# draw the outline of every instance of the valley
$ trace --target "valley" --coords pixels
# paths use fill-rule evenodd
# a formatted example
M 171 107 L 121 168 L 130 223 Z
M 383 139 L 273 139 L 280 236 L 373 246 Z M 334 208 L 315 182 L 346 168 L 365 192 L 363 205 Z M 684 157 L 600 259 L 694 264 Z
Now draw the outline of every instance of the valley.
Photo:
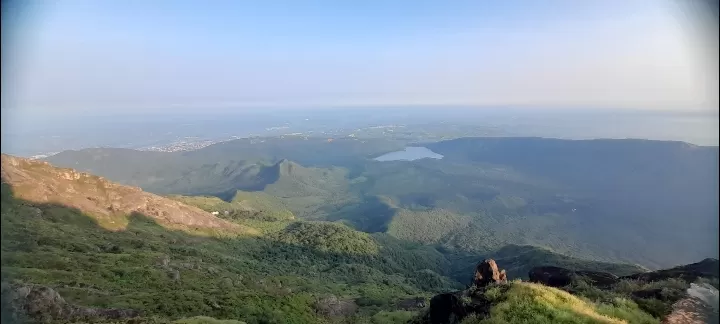
M 297 220 L 278 200 L 263 193 L 239 193 L 229 202 L 211 197 L 169 197 L 197 207 L 172 202 L 151 206 L 147 202 L 167 199 L 70 169 L 55 168 L 47 163 L 2 155 L 2 265 L 4 302 L 16 294 L 17 285 L 51 286 L 69 303 L 108 311 L 86 311 L 95 314 L 126 312 L 143 315 L 143 321 L 163 322 L 167 319 L 200 315 L 221 318 L 241 318 L 248 323 L 319 323 L 336 321 L 319 311 L 317 297 L 329 296 L 352 302 L 358 310 L 347 314 L 349 322 L 389 323 L 409 318 L 416 313 L 398 308 L 397 303 L 414 298 L 427 298 L 434 293 L 462 287 L 467 280 L 467 272 L 482 255 L 474 254 L 448 254 L 430 246 L 396 238 L 384 233 L 367 234 L 335 222 Z M 549 262 L 577 269 L 601 269 L 623 275 L 645 270 L 640 267 L 571 258 L 538 247 L 518 246 L 494 251 L 491 255 L 510 268 L 513 275 L 526 273 L 529 268 Z M 295 166 L 281 161 L 280 173 L 295 175 Z M 3 304 L 3 316 L 17 313 L 16 305 Z M 179 214 L 171 208 L 190 209 L 194 214 Z M 120 229 L 105 224 L 122 223 Z M 13 322 L 23 318 L 5 317 Z
M 284 138 L 270 137 L 238 140 L 216 144 L 199 150 L 180 153 L 147 152 L 119 149 L 91 149 L 64 152 L 46 159 L 55 165 L 74 168 L 163 195 L 209 196 L 228 201 L 239 194 L 259 197 L 279 210 L 286 210 L 299 219 L 341 222 L 355 229 L 370 233 L 382 232 L 404 240 L 440 247 L 447 251 L 483 253 L 511 244 L 524 244 L 548 247 L 559 253 L 605 261 L 633 263 L 653 269 L 681 264 L 717 255 L 717 234 L 708 229 L 717 227 L 717 178 L 706 175 L 718 161 L 718 147 L 704 147 L 678 142 L 638 140 L 565 140 L 534 138 L 466 138 L 422 144 L 443 159 L 424 158 L 411 161 L 374 161 L 378 156 L 403 149 L 405 144 L 382 138 L 371 139 L 341 138 L 330 142 L 321 138 Z
M 90 149 L 63 152 L 41 161 L 2 155 L 3 307 L 33 322 L 39 315 L 74 322 L 87 318 L 103 322 L 118 314 L 155 323 L 211 323 L 217 319 L 240 319 L 245 323 L 402 323 L 421 320 L 428 308 L 422 306 L 435 295 L 465 288 L 478 261 L 493 258 L 510 278 L 527 280 L 535 267 L 559 266 L 574 271 L 603 271 L 617 278 L 717 257 L 716 232 L 707 230 L 715 220 L 717 180 L 705 175 L 718 158 L 717 147 L 700 147 L 683 143 L 630 140 L 573 141 L 535 138 L 469 138 L 421 144 L 444 157 L 376 162 L 373 158 L 404 149 L 405 145 L 391 140 L 254 138 L 221 143 L 190 152 L 153 152 L 122 149 Z M 60 307 L 71 308 L 75 317 L 56 317 L 51 310 L 17 311 L 35 302 L 18 297 L 18 291 L 50 288 L 64 300 Z M 676 297 L 666 300 L 638 300 L 627 310 L 650 324 L 669 313 Z M 562 288 L 597 300 L 600 313 L 610 299 L 629 293 L 626 289 L 603 293 L 581 285 Z M 514 286 L 508 291 L 529 293 L 534 286 Z M 683 289 L 687 283 L 662 282 L 656 284 Z

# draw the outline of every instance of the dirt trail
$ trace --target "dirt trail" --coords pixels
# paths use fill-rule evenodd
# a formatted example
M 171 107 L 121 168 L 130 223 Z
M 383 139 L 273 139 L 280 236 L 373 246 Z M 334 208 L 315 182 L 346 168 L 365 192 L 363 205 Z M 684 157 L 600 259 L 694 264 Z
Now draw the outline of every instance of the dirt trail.
M 710 285 L 693 283 L 688 290 L 688 297 L 681 299 L 673 305 L 673 312 L 661 323 L 666 324 L 693 324 L 720 323 L 720 318 L 718 315 L 718 290 Z

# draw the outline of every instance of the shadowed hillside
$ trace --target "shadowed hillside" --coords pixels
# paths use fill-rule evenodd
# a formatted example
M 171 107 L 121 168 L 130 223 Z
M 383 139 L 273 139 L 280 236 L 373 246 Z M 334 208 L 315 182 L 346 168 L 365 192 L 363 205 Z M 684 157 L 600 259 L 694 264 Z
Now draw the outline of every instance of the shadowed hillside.
M 206 211 L 72 170 L 55 168 L 42 162 L 3 156 L 2 215 L 2 241 L 3 321 L 28 319 L 32 322 L 151 322 L 155 323 L 213 321 L 199 316 L 250 323 L 404 323 L 423 309 L 427 298 L 439 292 L 461 288 L 467 280 L 453 281 L 452 274 L 480 257 L 454 258 L 426 245 L 400 240 L 387 234 L 366 234 L 337 223 L 296 221 L 292 218 L 273 219 L 215 216 Z M 588 261 L 526 251 L 512 261 L 519 267 L 543 265 L 558 260 L 584 268 L 624 271 L 626 265 L 603 265 Z M 273 211 L 265 208 L 273 203 L 252 201 L 254 197 L 238 191 L 236 199 L 229 203 L 212 197 L 175 197 L 209 210 L 219 207 L 256 208 L 262 214 Z M 302 180 L 304 168 L 284 162 L 278 170 L 285 177 Z M 227 235 L 218 229 L 202 230 L 196 226 L 216 224 L 244 233 L 251 231 L 254 235 Z M 109 229 L 105 225 L 122 221 L 125 226 Z M 119 206 L 111 211 L 99 213 L 114 202 Z
M 338 232 L 330 233 L 324 229 L 303 228 L 296 225 L 266 237 L 216 237 L 196 236 L 163 227 L 150 217 L 134 214 L 122 230 L 108 231 L 97 224 L 94 217 L 64 206 L 14 199 L 9 185 L 3 185 L 2 218 L 2 281 L 14 283 L 4 288 L 3 302 L 34 285 L 53 288 L 70 305 L 100 309 L 128 309 L 127 314 L 140 314 L 144 321 L 163 323 L 200 314 L 223 319 L 239 319 L 248 323 L 335 323 L 337 318 L 346 318 L 350 321 L 403 314 L 395 304 L 402 300 L 423 297 L 432 292 L 460 286 L 440 274 L 447 264 L 442 255 L 425 253 L 423 248 L 405 250 L 401 246 L 385 244 L 380 247 L 373 238 L 340 225 L 330 225 Z M 37 312 L 29 315 L 53 319 L 60 323 L 82 320 L 102 321 L 105 313 L 88 311 L 88 318 L 65 317 L 48 309 L 34 308 Z M 326 310 L 328 298 L 335 298 L 352 306 L 350 312 Z M 18 304 L 4 304 L 3 316 L 11 316 L 7 309 L 20 311 L 19 318 L 25 316 Z M 422 276 L 416 273 L 422 269 L 432 274 Z

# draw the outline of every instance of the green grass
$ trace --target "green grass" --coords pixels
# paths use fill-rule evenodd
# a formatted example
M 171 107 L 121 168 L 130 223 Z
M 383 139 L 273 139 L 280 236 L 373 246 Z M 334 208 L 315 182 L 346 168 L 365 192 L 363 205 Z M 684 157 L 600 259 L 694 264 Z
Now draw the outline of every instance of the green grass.
M 606 289 L 602 289 L 592 286 L 581 279 L 565 289 L 572 293 L 600 303 L 614 303 L 619 300 L 632 300 L 645 312 L 657 318 L 662 318 L 669 314 L 672 310 L 672 305 L 677 301 L 685 296 L 689 283 L 673 278 L 669 279 L 647 282 L 629 279 L 622 279 L 616 284 Z M 636 297 L 635 292 L 659 291 L 658 296 L 642 297 Z
M 245 322 L 233 320 L 220 320 L 210 317 L 202 316 L 190 317 L 192 318 L 181 319 L 174 322 L 174 323 L 179 324 L 245 324 Z
M 491 300 L 494 304 L 490 311 L 489 317 L 485 318 L 471 317 L 464 320 L 462 324 L 470 324 L 481 323 L 486 324 L 543 323 L 573 324 L 590 323 L 658 323 L 660 321 L 639 309 L 638 305 L 628 299 L 617 299 L 610 303 L 596 303 L 570 294 L 561 290 L 537 284 L 515 282 L 503 293 L 489 288 L 485 293 L 487 299 Z
M 286 221 L 295 219 L 294 214 L 277 198 L 271 196 L 263 192 L 244 192 L 238 190 L 232 200 L 228 202 L 216 197 L 208 196 L 192 196 L 172 195 L 167 197 L 187 204 L 195 206 L 209 212 L 217 212 L 219 217 L 235 221 L 250 220 L 273 221 Z
M 393 312 L 386 311 L 382 311 L 377 313 L 371 317 L 371 324 L 383 324 L 402 323 L 406 323 L 414 317 L 416 313 L 408 311 L 391 311 Z
M 162 320 L 175 320 L 197 316 L 209 316 L 219 320 L 239 320 L 248 323 L 326 323 L 331 321 L 315 312 L 314 305 L 318 298 L 330 294 L 355 300 L 360 306 L 356 318 L 369 321 L 379 312 L 395 312 L 397 300 L 421 296 L 428 297 L 436 292 L 457 289 L 459 284 L 443 277 L 447 263 L 441 255 L 426 247 L 404 248 L 403 244 L 390 237 L 374 237 L 339 224 L 270 222 L 266 236 L 230 237 L 194 236 L 184 232 L 169 230 L 140 215 L 130 216 L 128 226 L 122 231 L 108 231 L 99 226 L 89 217 L 75 210 L 59 206 L 33 204 L 12 198 L 9 188 L 3 185 L 2 200 L 2 254 L 1 261 L 3 281 L 46 285 L 55 289 L 70 303 L 89 307 L 128 308 L 142 311 L 145 316 Z M 41 208 L 42 216 L 34 216 L 32 208 Z M 417 275 L 419 269 L 429 269 L 427 276 Z M 387 321 L 398 316 L 377 315 Z

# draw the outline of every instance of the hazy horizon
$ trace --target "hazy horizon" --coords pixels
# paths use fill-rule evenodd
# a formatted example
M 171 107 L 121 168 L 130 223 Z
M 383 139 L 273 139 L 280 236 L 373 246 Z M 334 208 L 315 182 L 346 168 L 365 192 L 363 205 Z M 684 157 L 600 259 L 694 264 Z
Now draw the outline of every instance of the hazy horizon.
M 293 120 L 304 120 L 303 115 L 326 116 L 328 128 L 342 120 L 358 124 L 425 121 L 472 124 L 477 130 L 460 132 L 467 135 L 484 134 L 483 127 L 502 123 L 504 135 L 531 135 L 566 138 L 637 138 L 686 141 L 707 146 L 718 144 L 717 52 L 717 28 L 706 24 L 704 8 L 678 1 L 572 1 L 568 0 L 483 2 L 479 1 L 366 1 L 355 3 L 322 2 L 216 2 L 212 5 L 191 1 L 60 1 L 18 1 L 12 9 L 4 5 L 3 34 L 4 46 L 2 116 L 4 146 L 11 144 L 11 150 L 36 154 L 68 148 L 101 145 L 144 147 L 164 136 L 153 129 L 173 134 L 175 139 L 192 135 L 215 139 L 250 134 Z M 194 127 L 179 127 L 191 121 Z
M 466 1 L 453 2 L 367 1 L 359 3 L 316 2 L 236 3 L 223 1 L 213 6 L 195 2 L 155 1 L 151 2 L 83 1 L 26 2 L 19 8 L 19 16 L 2 24 L 13 27 L 11 53 L 12 69 L 5 70 L 4 77 L 13 81 L 2 107 L 22 116 L 55 113 L 78 115 L 129 111 L 167 113 L 198 110 L 225 111 L 271 107 L 325 107 L 411 105 L 518 106 L 627 108 L 657 110 L 714 110 L 717 106 L 717 79 L 707 49 L 711 48 L 700 13 L 671 1 L 554 1 L 539 4 L 531 1 L 484 2 Z

